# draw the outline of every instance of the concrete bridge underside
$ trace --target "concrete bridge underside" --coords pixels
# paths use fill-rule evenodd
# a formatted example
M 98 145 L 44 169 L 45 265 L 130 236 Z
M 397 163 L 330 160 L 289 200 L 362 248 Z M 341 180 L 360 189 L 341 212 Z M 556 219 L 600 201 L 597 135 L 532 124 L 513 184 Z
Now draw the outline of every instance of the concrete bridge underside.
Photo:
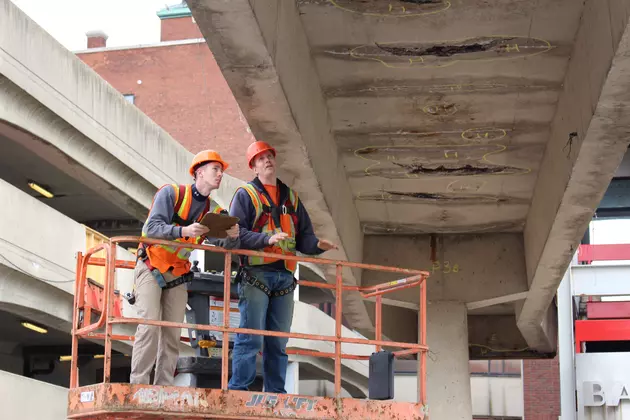
M 453 321 L 452 338 L 467 330 L 471 357 L 519 357 L 552 355 L 556 348 L 556 321 L 551 300 L 566 268 L 628 146 L 629 62 L 628 0 L 491 0 L 487 1 L 405 0 L 188 0 L 194 16 L 256 137 L 278 147 L 283 179 L 298 190 L 311 213 L 318 233 L 344 245 L 335 257 L 431 270 L 429 315 L 445 314 L 450 321 L 429 319 L 429 342 L 444 351 L 454 344 L 436 329 Z M 414 339 L 417 335 L 417 294 L 402 293 L 389 297 L 384 326 L 391 339 Z M 373 330 L 371 302 L 348 304 L 345 316 L 356 328 L 370 335 Z M 392 278 L 376 274 L 353 272 L 347 281 L 367 285 Z M 434 365 L 445 366 L 447 357 Z

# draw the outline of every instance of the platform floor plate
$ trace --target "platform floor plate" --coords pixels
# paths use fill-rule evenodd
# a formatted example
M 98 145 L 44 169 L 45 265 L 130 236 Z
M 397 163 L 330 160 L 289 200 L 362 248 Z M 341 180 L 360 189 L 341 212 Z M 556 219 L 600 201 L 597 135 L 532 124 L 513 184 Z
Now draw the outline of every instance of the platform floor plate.
M 419 404 L 388 401 L 378 401 L 347 398 L 334 399 L 334 398 L 238 391 L 224 391 L 213 389 L 136 385 L 120 383 L 112 383 L 87 386 L 69 390 L 68 419 L 99 420 L 124 419 L 260 419 L 287 418 L 315 420 L 329 419 L 358 420 L 428 420 L 426 407 Z

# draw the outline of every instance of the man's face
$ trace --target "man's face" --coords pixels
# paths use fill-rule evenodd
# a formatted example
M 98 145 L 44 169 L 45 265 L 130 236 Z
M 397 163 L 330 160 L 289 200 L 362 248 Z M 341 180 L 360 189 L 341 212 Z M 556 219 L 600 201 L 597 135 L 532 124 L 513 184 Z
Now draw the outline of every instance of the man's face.
M 275 175 L 276 167 L 276 161 L 274 156 L 271 151 L 266 151 L 261 153 L 255 157 L 253 162 L 254 170 L 257 175 L 270 176 Z
M 197 176 L 197 181 L 202 182 L 209 186 L 213 189 L 218 189 L 220 185 L 223 175 L 223 168 L 221 164 L 217 162 L 211 162 L 198 169 Z

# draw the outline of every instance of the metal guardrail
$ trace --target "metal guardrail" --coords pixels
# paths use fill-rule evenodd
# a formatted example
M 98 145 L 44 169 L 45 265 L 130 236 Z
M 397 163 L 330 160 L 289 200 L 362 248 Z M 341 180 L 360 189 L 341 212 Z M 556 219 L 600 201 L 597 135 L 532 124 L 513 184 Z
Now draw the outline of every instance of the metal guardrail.
M 228 385 L 229 333 L 236 333 L 335 342 L 335 353 L 303 350 L 291 350 L 296 354 L 334 359 L 334 374 L 335 398 L 339 398 L 341 391 L 341 359 L 367 360 L 370 356 L 341 353 L 341 343 L 374 345 L 378 351 L 384 346 L 404 349 L 393 353 L 397 356 L 418 354 L 418 402 L 426 406 L 426 359 L 428 348 L 426 341 L 426 280 L 430 274 L 426 271 L 309 257 L 288 256 L 248 250 L 229 250 L 214 246 L 184 244 L 171 241 L 126 236 L 111 238 L 108 243 L 103 243 L 77 255 L 77 259 L 72 337 L 72 351 L 70 389 L 78 388 L 78 337 L 104 339 L 104 383 L 110 383 L 111 374 L 112 340 L 132 340 L 133 337 L 113 334 L 113 326 L 117 324 L 141 324 L 175 328 L 185 328 L 219 332 L 223 334 L 222 349 L 221 390 L 227 390 Z M 336 302 L 335 336 L 271 331 L 229 327 L 229 305 L 223 306 L 223 326 L 204 325 L 150 320 L 117 316 L 114 291 L 115 268 L 132 269 L 136 263 L 116 259 L 117 243 L 143 243 L 149 245 L 167 245 L 179 248 L 189 248 L 224 254 L 224 296 L 230 296 L 232 255 L 249 256 L 264 256 L 281 259 L 325 265 L 334 265 L 336 269 L 336 283 L 332 284 L 304 281 L 298 282 L 301 286 L 322 288 L 334 290 Z M 387 293 L 419 286 L 419 343 L 394 342 L 382 340 L 382 296 Z M 375 340 L 342 337 L 343 291 L 359 292 L 363 298 L 376 297 Z M 81 317 L 85 302 L 86 274 L 89 266 L 104 266 L 106 273 L 103 287 L 104 293 L 99 319 L 95 322 Z M 342 273 L 343 267 L 410 275 L 402 279 L 369 287 L 343 285 Z M 92 255 L 104 251 L 106 258 L 97 258 Z

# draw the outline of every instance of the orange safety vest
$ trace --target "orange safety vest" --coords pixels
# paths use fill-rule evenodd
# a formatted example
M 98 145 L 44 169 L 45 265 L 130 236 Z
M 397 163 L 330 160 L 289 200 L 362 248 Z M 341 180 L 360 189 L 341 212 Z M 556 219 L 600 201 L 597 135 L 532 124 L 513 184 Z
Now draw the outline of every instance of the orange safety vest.
M 151 265 L 163 273 L 171 269 L 174 276 L 178 277 L 190 271 L 191 264 L 189 260 L 193 248 L 178 248 L 174 246 L 160 245 L 150 245 L 145 247 Z M 191 185 L 180 185 L 172 184 L 175 194 L 175 199 L 174 216 L 172 222 L 173 226 L 186 226 L 195 222 L 199 222 L 207 212 L 220 213 L 223 209 L 215 202 L 208 198 L 205 209 L 200 214 L 195 221 L 189 221 L 188 219 L 193 199 Z M 177 238 L 175 242 L 195 244 L 199 244 L 204 241 L 204 237 L 197 237 L 195 238 Z M 143 230 L 142 237 L 147 237 Z
M 276 233 L 283 232 L 288 234 L 288 238 L 270 246 L 263 248 L 264 252 L 288 255 L 296 255 L 296 238 L 298 196 L 292 189 L 288 188 L 288 196 L 285 202 L 280 204 L 281 211 L 279 216 L 280 226 L 278 227 L 271 214 L 272 206 L 267 197 L 251 184 L 249 183 L 239 188 L 244 189 L 249 195 L 255 210 L 255 216 L 252 231 L 265 233 L 271 236 Z M 268 264 L 278 261 L 278 258 L 260 257 L 256 256 L 247 258 L 248 264 L 252 266 Z M 284 260 L 285 269 L 293 273 L 297 267 L 297 261 Z

